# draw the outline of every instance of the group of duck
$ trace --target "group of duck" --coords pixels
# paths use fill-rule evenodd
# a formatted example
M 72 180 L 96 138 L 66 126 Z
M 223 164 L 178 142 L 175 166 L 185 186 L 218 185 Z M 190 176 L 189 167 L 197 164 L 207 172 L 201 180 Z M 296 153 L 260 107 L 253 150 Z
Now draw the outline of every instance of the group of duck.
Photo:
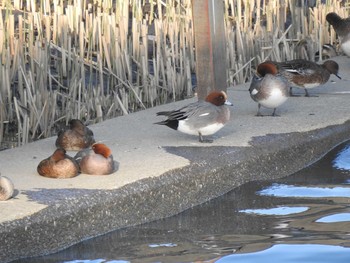
M 266 61 L 258 65 L 255 73 L 249 88 L 250 97 L 258 104 L 257 116 L 263 116 L 260 111 L 261 106 L 268 108 L 273 109 L 272 116 L 277 116 L 276 109 L 286 101 L 289 96 L 293 96 L 292 87 L 304 88 L 306 97 L 310 97 L 309 89 L 319 86 L 327 82 L 332 73 L 340 79 L 342 78 L 338 75 L 339 66 L 334 60 L 327 60 L 322 64 L 318 64 L 314 62 L 303 59 L 297 59 L 283 62 Z M 198 135 L 200 142 L 213 142 L 209 139 L 203 139 L 203 135 L 212 135 L 224 126 L 230 120 L 230 112 L 226 105 L 232 105 L 227 99 L 227 94 L 223 91 L 213 91 L 208 95 L 204 101 L 198 101 L 174 111 L 161 112 L 157 114 L 169 117 L 165 120 L 156 124 L 166 125 L 171 128 L 187 134 Z M 328 13 L 326 19 L 333 27 L 340 39 L 340 47 L 347 56 L 350 56 L 350 18 L 343 19 L 335 13 Z M 330 48 L 326 44 L 324 48 Z
M 106 175 L 115 172 L 118 167 L 118 163 L 114 161 L 112 153 L 109 147 L 102 143 L 96 143 L 93 132 L 78 119 L 73 119 L 69 121 L 69 126 L 59 132 L 55 144 L 57 148 L 51 156 L 41 161 L 37 167 L 37 170 L 40 175 L 51 178 L 71 178 L 76 176 L 80 173 L 95 175 Z M 74 157 L 68 156 L 67 151 L 77 151 Z
M 114 160 L 110 148 L 106 145 L 95 141 L 93 132 L 81 121 L 77 119 L 73 119 L 69 121 L 69 126 L 64 128 L 59 132 L 55 143 L 56 149 L 51 156 L 41 161 L 40 162 L 37 167 L 37 172 L 42 176 L 50 178 L 71 178 L 76 176 L 80 173 L 94 175 L 106 175 L 116 172 L 119 166 L 118 162 Z M 8 177 L 0 176 L 0 201 L 8 200 L 14 195 L 14 186 L 12 182 Z M 68 156 L 67 151 L 75 151 L 77 152 L 74 157 Z
M 250 96 L 258 105 L 257 116 L 263 116 L 260 111 L 261 106 L 273 109 L 272 116 L 276 116 L 276 109 L 285 102 L 292 93 L 292 86 L 305 89 L 305 96 L 310 96 L 308 89 L 321 85 L 327 82 L 332 74 L 338 77 L 339 66 L 334 60 L 328 60 L 321 64 L 301 59 L 283 62 L 267 61 L 258 65 L 249 89 Z M 113 160 L 112 152 L 105 144 L 96 142 L 92 131 L 79 120 L 75 119 L 69 121 L 69 127 L 59 133 L 55 144 L 57 148 L 52 155 L 41 161 L 37 167 L 38 173 L 43 176 L 53 178 L 68 178 L 75 177 L 80 173 L 100 175 L 110 174 L 118 170 L 118 163 Z M 222 128 L 230 119 L 230 111 L 227 106 L 233 104 L 227 100 L 227 94 L 223 91 L 212 91 L 204 100 L 200 100 L 178 109 L 169 111 L 158 112 L 157 115 L 166 116 L 166 119 L 155 124 L 164 125 L 184 133 L 198 136 L 200 142 L 210 142 L 214 140 L 203 137 L 212 135 Z M 334 13 L 328 13 L 325 19 L 332 25 L 340 40 L 340 47 L 346 55 L 350 57 L 350 18 L 343 19 Z M 13 193 L 13 184 L 11 193 L 11 181 L 5 177 L 0 177 L 0 200 L 7 200 Z M 78 151 L 74 157 L 69 156 L 66 151 Z

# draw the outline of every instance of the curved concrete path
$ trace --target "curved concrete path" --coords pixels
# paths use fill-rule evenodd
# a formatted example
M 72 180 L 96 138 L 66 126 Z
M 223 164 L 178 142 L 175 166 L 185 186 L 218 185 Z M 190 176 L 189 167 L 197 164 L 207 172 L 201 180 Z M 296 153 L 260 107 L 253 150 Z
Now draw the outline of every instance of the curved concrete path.
M 39 176 L 35 170 L 39 162 L 53 153 L 55 137 L 31 143 L 23 147 L 0 152 L 0 174 L 11 178 L 17 191 L 14 198 L 0 203 L 0 261 L 5 262 L 19 258 L 54 252 L 84 239 L 105 233 L 120 228 L 146 222 L 178 213 L 188 208 L 223 194 L 240 185 L 249 181 L 282 177 L 292 173 L 315 161 L 333 147 L 350 138 L 350 58 L 344 57 L 334 58 L 340 65 L 341 81 L 333 76 L 326 85 L 314 89 L 309 92 L 320 97 L 292 97 L 276 111 L 281 117 L 255 117 L 257 104 L 250 99 L 248 91 L 249 84 L 236 86 L 228 90 L 229 99 L 234 103 L 231 122 L 216 134 L 214 144 L 202 144 L 197 141 L 197 137 L 179 133 L 166 127 L 152 124 L 162 118 L 156 116 L 156 112 L 176 108 L 195 100 L 196 98 L 157 107 L 89 126 L 94 132 L 96 140 L 106 143 L 112 150 L 115 158 L 120 164 L 119 170 L 114 174 L 106 176 L 95 176 L 82 174 L 72 179 L 50 179 Z

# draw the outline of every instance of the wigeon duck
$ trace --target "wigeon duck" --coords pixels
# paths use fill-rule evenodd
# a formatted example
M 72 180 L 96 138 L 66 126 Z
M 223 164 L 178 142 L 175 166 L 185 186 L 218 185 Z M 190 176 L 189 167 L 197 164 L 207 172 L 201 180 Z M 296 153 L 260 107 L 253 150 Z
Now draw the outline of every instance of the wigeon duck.
M 14 190 L 14 186 L 11 180 L 8 178 L 4 176 L 0 176 L 0 201 L 5 201 L 9 199 L 13 196 Z
M 168 118 L 160 122 L 154 124 L 165 125 L 173 129 L 187 134 L 199 136 L 199 142 L 213 142 L 213 139 L 204 139 L 203 136 L 212 135 L 222 128 L 230 119 L 230 109 L 225 105 L 234 105 L 227 100 L 227 94 L 223 91 L 212 91 L 207 95 L 206 99 L 197 101 L 179 109 L 171 111 L 158 112 L 157 115 L 167 116 Z
M 283 104 L 287 100 L 288 96 L 288 83 L 286 79 L 278 73 L 276 65 L 272 63 L 265 62 L 258 65 L 257 70 L 257 75 L 254 75 L 249 90 L 250 95 L 252 99 L 258 103 L 258 110 L 256 116 L 263 116 L 260 112 L 261 106 L 268 108 L 272 108 L 273 110 L 272 116 L 276 116 L 276 108 Z
M 342 18 L 337 14 L 333 12 L 326 14 L 326 19 L 330 25 L 332 25 L 333 28 L 337 34 L 339 38 L 340 42 L 340 47 L 344 53 L 348 56 L 350 56 L 350 17 L 346 18 Z
M 112 173 L 117 170 L 117 163 L 113 160 L 113 156 L 111 150 L 105 144 L 99 143 L 94 143 L 91 148 L 84 149 L 78 152 L 74 158 L 78 163 L 80 167 L 80 172 L 82 173 L 94 175 L 107 175 Z
M 71 157 L 67 155 L 65 149 L 58 148 L 51 156 L 46 159 L 42 160 L 39 164 L 37 168 L 38 173 L 42 176 L 52 178 L 71 178 L 77 176 L 79 171 L 79 167 L 76 161 Z
M 89 147 L 95 142 L 93 134 L 94 133 L 79 120 L 77 119 L 73 119 L 69 121 L 69 123 L 70 127 L 68 129 L 62 130 L 58 133 L 58 137 L 56 141 L 56 147 L 59 148 L 65 149 L 67 151 L 78 151 L 85 148 Z
M 322 64 L 318 64 L 314 62 L 302 59 L 293 60 L 284 62 L 268 62 L 273 63 L 277 66 L 278 72 L 286 78 L 290 84 L 290 85 L 305 89 L 305 96 L 310 97 L 307 89 L 310 89 L 321 85 L 325 83 L 329 80 L 331 74 L 333 74 L 340 79 L 342 78 L 338 75 L 339 65 L 335 61 L 331 60 L 327 60 Z M 292 93 L 292 86 L 290 90 L 290 95 L 294 95 Z

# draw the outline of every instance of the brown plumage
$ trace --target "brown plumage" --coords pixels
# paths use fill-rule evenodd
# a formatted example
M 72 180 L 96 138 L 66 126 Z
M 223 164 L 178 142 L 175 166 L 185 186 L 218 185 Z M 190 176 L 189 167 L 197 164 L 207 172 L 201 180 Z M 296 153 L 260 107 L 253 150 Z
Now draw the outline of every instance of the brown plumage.
M 283 75 L 288 81 L 291 86 L 302 88 L 305 90 L 305 96 L 309 97 L 310 96 L 307 89 L 313 88 L 321 85 L 325 83 L 329 80 L 331 74 L 333 74 L 339 78 L 341 77 L 338 75 L 339 65 L 335 61 L 331 60 L 327 60 L 322 64 L 318 64 L 314 62 L 302 59 L 280 62 L 269 61 L 263 63 L 268 63 L 276 65 L 277 70 L 279 74 Z M 292 96 L 292 92 L 290 91 L 290 92 Z
M 59 148 L 49 157 L 45 159 L 40 162 L 37 168 L 38 173 L 42 176 L 52 178 L 69 178 L 77 176 L 79 172 L 79 167 L 77 163 L 74 159 L 67 155 L 64 149 Z
M 68 151 L 70 150 L 73 151 L 78 151 L 85 148 L 89 147 L 95 142 L 93 134 L 94 133 L 79 120 L 77 119 L 73 119 L 69 121 L 70 128 L 63 130 L 59 132 L 58 137 L 56 141 L 56 147 L 64 149 Z

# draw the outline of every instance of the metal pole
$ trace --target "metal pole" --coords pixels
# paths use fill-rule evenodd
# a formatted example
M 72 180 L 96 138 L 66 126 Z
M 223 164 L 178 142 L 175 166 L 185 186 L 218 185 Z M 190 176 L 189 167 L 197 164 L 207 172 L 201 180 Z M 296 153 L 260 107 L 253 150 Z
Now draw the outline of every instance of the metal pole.
M 224 21 L 224 2 L 221 0 L 192 0 L 193 19 L 195 44 L 196 62 L 197 94 L 199 99 L 204 99 L 211 90 L 226 90 L 227 86 L 227 76 L 226 45 Z

